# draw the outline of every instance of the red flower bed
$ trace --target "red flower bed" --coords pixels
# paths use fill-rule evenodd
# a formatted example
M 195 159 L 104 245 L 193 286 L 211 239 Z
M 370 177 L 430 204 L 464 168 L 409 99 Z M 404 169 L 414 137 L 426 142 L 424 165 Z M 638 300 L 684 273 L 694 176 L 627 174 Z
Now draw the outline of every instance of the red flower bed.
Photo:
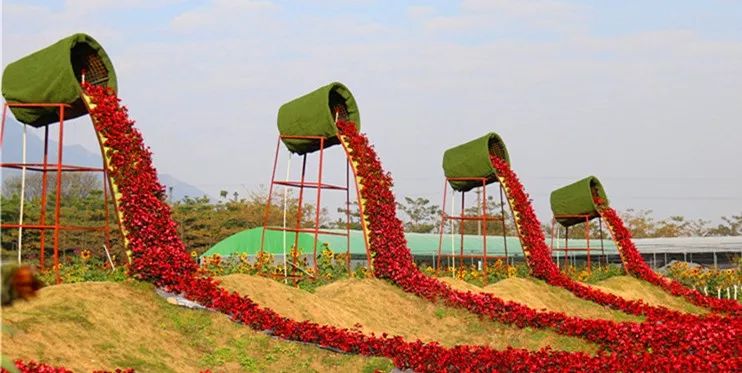
M 641 256 L 631 239 L 631 234 L 625 226 L 616 211 L 605 205 L 599 212 L 605 220 L 619 251 L 625 270 L 636 277 L 644 280 L 662 288 L 676 296 L 682 296 L 697 305 L 708 308 L 717 312 L 723 312 L 742 317 L 742 305 L 735 300 L 719 299 L 707 296 L 696 290 L 689 289 L 677 281 L 660 276 L 649 267 Z
M 378 276 L 388 278 L 407 290 L 432 300 L 441 300 L 506 323 L 522 326 L 548 327 L 567 335 L 581 336 L 604 347 L 595 357 L 580 353 L 557 352 L 546 349 L 536 352 L 513 349 L 499 351 L 481 346 L 442 347 L 436 343 L 406 342 L 400 337 L 365 335 L 357 331 L 287 319 L 247 298 L 223 289 L 211 278 L 201 277 L 178 237 L 168 207 L 163 200 L 163 191 L 151 162 L 151 155 L 118 99 L 103 88 L 86 85 L 84 89 L 96 105 L 91 111 L 97 129 L 105 139 L 103 146 L 110 159 L 109 174 L 121 193 L 119 208 L 123 213 L 123 224 L 134 256 L 131 271 L 133 275 L 182 294 L 206 306 L 220 311 L 253 328 L 283 338 L 310 343 L 342 352 L 390 357 L 399 368 L 410 368 L 416 371 L 565 371 L 723 370 L 742 370 L 742 348 L 736 331 L 742 329 L 739 322 L 729 327 L 720 327 L 717 320 L 696 319 L 687 325 L 679 322 L 680 316 L 670 313 L 661 313 L 661 320 L 641 324 L 579 319 L 553 312 L 538 312 L 511 302 L 505 302 L 490 295 L 459 292 L 420 273 L 415 266 L 405 242 L 401 223 L 396 216 L 391 176 L 383 172 L 377 156 L 365 137 L 357 133 L 354 126 L 346 123 L 338 124 L 362 185 L 364 216 L 374 216 L 369 223 L 371 247 L 376 253 L 374 268 Z
M 59 366 L 55 367 L 50 365 L 33 361 L 25 361 L 18 359 L 14 361 L 15 368 L 16 367 L 20 373 L 72 373 L 72 371 L 66 368 Z M 93 373 L 133 373 L 136 371 L 132 368 L 122 369 L 117 368 L 115 371 L 97 370 L 93 371 Z M 0 369 L 0 373 L 10 373 L 6 368 Z
M 72 371 L 67 369 L 63 367 L 56 367 L 49 365 L 32 361 L 25 362 L 19 359 L 14 361 L 16 368 L 22 373 L 72 373 Z M 10 372 L 3 367 L 0 372 L 4 373 L 8 373 Z
M 529 263 L 535 274 L 558 286 L 563 286 L 588 299 L 647 316 L 650 321 L 642 324 L 626 323 L 620 324 L 602 320 L 585 320 L 551 312 L 538 312 L 511 302 L 506 302 L 491 295 L 457 291 L 442 283 L 419 272 L 414 265 L 404 237 L 402 223 L 396 216 L 394 195 L 391 191 L 392 182 L 390 174 L 384 173 L 377 155 L 365 136 L 359 134 L 353 124 L 337 123 L 360 184 L 364 217 L 374 217 L 366 220 L 371 250 L 375 253 L 374 270 L 378 277 L 390 279 L 405 290 L 431 300 L 442 300 L 450 304 L 460 306 L 499 321 L 520 326 L 551 327 L 563 334 L 581 336 L 614 351 L 631 352 L 649 348 L 653 350 L 730 351 L 738 355 L 740 351 L 739 337 L 734 328 L 740 325 L 738 321 L 723 321 L 717 316 L 702 319 L 661 308 L 651 307 L 641 302 L 630 302 L 616 296 L 599 292 L 563 276 L 553 263 L 542 232 L 525 193 L 517 178 L 504 161 L 493 160 L 513 206 Z M 706 337 L 721 330 L 725 342 Z

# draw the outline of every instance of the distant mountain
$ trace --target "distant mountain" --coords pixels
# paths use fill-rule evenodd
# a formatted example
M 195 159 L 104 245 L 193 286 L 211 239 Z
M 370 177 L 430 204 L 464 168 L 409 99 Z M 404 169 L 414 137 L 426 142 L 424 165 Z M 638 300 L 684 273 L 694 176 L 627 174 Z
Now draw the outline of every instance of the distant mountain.
M 10 116 L 6 123 L 5 132 L 3 136 L 2 152 L 1 157 L 3 162 L 21 162 L 22 156 L 22 126 Z M 63 147 L 63 155 L 64 163 L 84 166 L 101 167 L 101 154 L 88 150 L 80 145 L 69 145 Z M 207 195 L 204 191 L 169 174 L 158 174 L 160 181 L 166 188 L 167 193 L 172 186 L 172 200 L 177 201 L 187 196 L 196 197 Z M 27 163 L 41 163 L 43 159 L 43 141 L 37 133 L 44 133 L 40 130 L 29 128 L 27 139 Z M 49 140 L 48 162 L 56 162 L 57 152 L 57 142 Z M 18 171 L 7 169 L 2 169 L 3 177 L 16 174 Z M 56 137 L 56 129 L 51 131 Z
M 166 193 L 171 193 L 170 187 L 172 187 L 172 197 L 173 201 L 177 201 L 182 199 L 187 196 L 192 197 L 200 197 L 208 194 L 194 186 L 184 182 L 168 174 L 159 174 L 158 177 L 160 181 L 166 188 Z M 209 198 L 215 200 L 210 195 Z

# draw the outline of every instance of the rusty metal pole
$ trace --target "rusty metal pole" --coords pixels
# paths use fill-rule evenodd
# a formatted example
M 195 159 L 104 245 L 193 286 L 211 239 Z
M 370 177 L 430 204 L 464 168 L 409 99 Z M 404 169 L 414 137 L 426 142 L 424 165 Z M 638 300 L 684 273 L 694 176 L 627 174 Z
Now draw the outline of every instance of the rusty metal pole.
M 48 156 L 49 134 L 49 125 L 45 126 L 43 163 L 42 172 L 42 184 L 40 214 L 40 225 L 43 226 L 46 224 L 47 192 L 48 174 Z M 41 270 L 45 270 L 45 243 L 46 229 L 42 228 L 40 231 L 40 261 L 39 265 Z
M 558 250 L 555 250 L 554 244 L 555 230 L 555 225 L 556 219 L 552 217 L 551 224 L 551 230 L 550 228 L 551 233 L 550 242 L 550 246 L 552 253 L 556 253 L 556 259 L 557 267 L 560 267 L 560 264 Z
M 602 225 L 602 217 L 598 217 L 599 225 L 599 229 L 601 248 L 601 263 L 605 265 L 607 265 L 607 259 L 605 255 L 604 246 L 603 230 Z
M 268 222 L 273 191 L 275 179 L 275 175 L 278 161 L 280 145 L 281 141 L 281 137 L 279 134 L 277 141 L 275 153 L 272 173 L 266 205 L 264 209 L 263 220 L 263 226 L 261 234 L 260 256 L 262 256 L 264 253 L 265 233 Z
M 569 249 L 568 245 L 569 233 L 569 227 L 565 227 L 565 243 L 564 254 L 567 266 L 564 268 L 568 268 L 570 266 Z
M 56 282 L 58 284 L 62 282 L 59 274 L 59 244 L 60 222 L 61 196 L 61 188 L 63 153 L 64 114 L 64 105 L 59 105 L 60 115 L 59 130 L 58 139 L 59 137 L 56 171 L 55 211 L 54 234 L 54 266 Z
M 105 221 L 104 230 L 104 238 L 106 243 L 106 247 L 111 247 L 110 238 L 110 217 L 108 195 L 108 173 L 106 169 L 104 163 L 103 168 L 103 182 L 104 208 Z
M 319 273 L 318 272 L 317 257 L 317 249 L 319 229 L 319 222 L 321 207 L 321 202 L 322 180 L 323 172 L 324 152 L 325 138 L 320 138 L 320 146 L 319 167 L 317 185 L 317 193 L 315 211 L 314 237 L 313 248 L 314 264 L 315 274 Z M 298 233 L 297 236 L 298 239 Z
M 503 235 L 503 240 L 505 260 L 505 264 L 508 265 L 509 261 L 508 249 L 507 240 L 507 233 L 506 216 L 504 206 L 503 188 L 501 183 L 498 183 L 499 187 L 500 201 L 502 225 Z
M 8 104 L 6 103 L 3 105 L 2 120 L 0 127 L 0 151 L 2 148 L 3 141 L 4 137 L 4 132 L 7 114 Z
M 465 192 L 461 191 L 461 200 L 460 215 L 461 219 L 459 223 L 460 243 L 460 262 L 463 267 L 464 263 L 464 230 L 465 226 L 464 222 L 465 212 Z
M 592 272 L 592 267 L 590 261 L 590 215 L 585 215 L 585 241 L 587 245 L 587 271 L 588 273 Z
M 304 188 L 306 171 L 307 154 L 303 154 L 302 167 L 300 181 L 297 214 L 295 228 L 296 230 L 295 235 L 294 246 L 293 246 L 297 253 L 297 255 L 292 255 L 293 259 L 292 260 L 293 265 L 292 272 L 292 277 L 294 277 L 294 282 L 296 282 L 295 274 L 296 268 L 296 260 L 299 251 L 298 244 L 301 227 L 302 212 Z M 316 257 L 315 260 L 316 263 Z
M 350 262 L 351 253 L 350 248 L 351 244 L 350 235 L 350 161 L 346 159 L 346 197 L 346 232 L 347 236 L 346 245 L 346 266 L 349 274 L 352 272 Z
M 483 263 L 482 265 L 483 281 L 486 286 L 487 282 L 487 227 L 488 223 L 487 204 L 486 183 L 486 179 L 482 178 L 482 219 L 481 224 L 483 225 L 482 229 L 483 241 Z

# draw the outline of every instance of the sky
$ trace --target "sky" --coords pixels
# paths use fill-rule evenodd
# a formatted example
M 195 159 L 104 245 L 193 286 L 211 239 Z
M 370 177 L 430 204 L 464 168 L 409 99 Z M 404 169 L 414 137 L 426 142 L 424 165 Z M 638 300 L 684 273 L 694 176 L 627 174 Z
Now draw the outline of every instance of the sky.
M 78 31 L 90 34 L 102 45 L 114 63 L 119 83 L 119 94 L 153 152 L 156 167 L 217 197 L 221 189 L 245 195 L 270 181 L 277 135 L 276 116 L 281 104 L 335 80 L 350 87 L 360 107 L 362 128 L 377 149 L 385 169 L 394 175 L 396 196 L 422 196 L 440 205 L 443 192 L 442 154 L 446 149 L 494 131 L 504 138 L 514 168 L 530 195 L 542 222 L 550 219 L 549 194 L 554 189 L 592 174 L 600 178 L 614 207 L 652 210 L 656 218 L 678 215 L 718 222 L 720 217 L 742 212 L 742 1 L 640 1 L 628 2 L 544 0 L 384 1 L 362 0 L 290 1 L 72 0 L 60 1 L 6 0 L 2 1 L 2 65 L 6 64 Z M 88 119 L 82 118 L 65 127 L 66 142 L 98 151 Z M 329 148 L 326 181 L 345 181 L 342 151 Z M 282 148 L 278 174 L 286 172 L 287 152 Z M 336 197 L 322 197 L 332 212 L 340 204 Z M 297 178 L 299 161 L 293 156 L 291 178 Z

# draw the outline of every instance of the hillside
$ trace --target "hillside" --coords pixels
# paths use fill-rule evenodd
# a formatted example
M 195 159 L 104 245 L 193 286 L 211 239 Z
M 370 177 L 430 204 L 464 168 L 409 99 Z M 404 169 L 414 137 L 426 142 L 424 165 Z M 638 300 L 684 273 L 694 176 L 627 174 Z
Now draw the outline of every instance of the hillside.
M 540 280 L 528 278 L 511 277 L 481 288 L 463 281 L 450 278 L 442 279 L 455 288 L 468 291 L 492 293 L 503 299 L 520 303 L 535 309 L 543 309 L 556 312 L 563 312 L 568 315 L 594 319 L 605 319 L 617 321 L 641 321 L 642 318 L 611 309 L 607 307 L 579 298 L 567 290 L 557 287 L 551 286 Z
M 42 289 L 38 297 L 30 302 L 20 302 L 9 308 L 3 308 L 2 353 L 11 358 L 32 359 L 82 372 L 105 368 L 130 367 L 142 372 L 195 372 L 209 368 L 215 372 L 254 371 L 311 371 L 325 372 L 372 371 L 377 368 L 388 370 L 393 366 L 388 359 L 362 357 L 335 353 L 315 347 L 272 338 L 231 321 L 224 315 L 212 312 L 191 310 L 171 305 L 155 294 L 150 285 L 132 281 L 123 283 L 92 282 L 52 286 Z
M 483 319 L 464 310 L 437 305 L 404 291 L 384 281 L 377 279 L 353 279 L 337 281 L 319 288 L 313 293 L 291 287 L 266 278 L 246 275 L 230 275 L 221 278 L 224 287 L 249 297 L 260 305 L 268 307 L 287 317 L 350 328 L 359 323 L 362 331 L 369 333 L 399 335 L 411 340 L 437 341 L 444 345 L 452 346 L 458 344 L 481 344 L 503 349 L 509 346 L 534 350 L 549 346 L 557 350 L 593 352 L 596 346 L 580 339 L 562 336 L 549 331 L 518 328 Z
M 592 286 L 602 290 L 619 296 L 626 299 L 635 300 L 642 300 L 651 305 L 660 305 L 675 310 L 695 314 L 704 314 L 708 312 L 700 307 L 694 305 L 682 298 L 674 296 L 659 288 L 647 282 L 631 276 L 615 276 L 599 282 Z
M 155 294 L 151 285 L 134 281 L 120 282 L 91 282 L 53 286 L 42 289 L 38 298 L 3 309 L 2 353 L 8 357 L 38 360 L 82 371 L 105 368 L 132 367 L 140 371 L 184 372 L 211 369 L 215 372 L 244 371 L 372 371 L 377 368 L 388 371 L 392 366 L 390 360 L 340 354 L 307 345 L 275 339 L 233 322 L 220 313 L 187 309 L 170 304 Z M 224 287 L 241 293 L 287 317 L 349 328 L 358 328 L 367 333 L 400 335 L 410 340 L 437 341 L 444 345 L 481 344 L 503 349 L 509 346 L 534 350 L 547 346 L 560 350 L 594 352 L 596 347 L 580 339 L 562 336 L 549 331 L 516 328 L 480 318 L 465 311 L 430 303 L 379 279 L 353 279 L 337 281 L 309 292 L 262 277 L 243 275 L 231 275 L 220 278 Z M 445 279 L 451 285 L 462 290 L 491 292 L 505 299 L 517 301 L 532 307 L 564 312 L 576 316 L 617 320 L 639 320 L 634 317 L 577 298 L 565 290 L 553 287 L 535 279 L 509 278 L 482 288 L 457 280 Z M 619 295 L 694 313 L 702 310 L 631 277 L 619 276 L 604 281 L 594 286 Z

